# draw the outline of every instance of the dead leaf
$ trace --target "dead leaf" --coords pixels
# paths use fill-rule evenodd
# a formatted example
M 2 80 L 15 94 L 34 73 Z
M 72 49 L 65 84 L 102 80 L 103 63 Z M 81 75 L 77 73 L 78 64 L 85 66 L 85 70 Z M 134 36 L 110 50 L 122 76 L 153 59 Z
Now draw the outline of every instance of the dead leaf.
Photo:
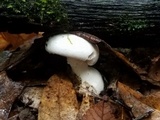
M 7 47 L 9 44 L 3 37 L 0 33 L 0 51 L 4 50 L 6 47 L 7 49 Z
M 11 49 L 15 49 L 14 50 L 22 45 L 25 46 L 23 45 L 31 44 L 34 42 L 32 41 L 38 38 L 41 38 L 43 33 L 44 32 L 39 32 L 38 34 L 34 33 L 27 34 L 23 33 L 17 34 L 12 34 L 8 32 L 1 32 L 0 35 L 0 50 L 4 50 L 6 48 L 10 45 L 11 45 Z M 26 43 L 26 44 L 23 43 L 27 42 Z
M 160 102 L 159 104 L 160 96 L 160 91 L 159 90 L 155 90 L 153 91 L 149 93 L 147 93 L 149 94 L 145 96 L 140 99 L 140 101 L 141 101 L 151 107 L 155 109 L 155 111 L 151 113 L 151 115 L 147 118 L 144 120 L 159 120 L 160 118 Z
M 83 119 L 81 120 L 118 120 L 120 118 L 120 114 L 117 112 L 119 111 L 117 106 L 114 104 L 110 102 L 107 102 L 101 101 L 99 102 L 90 108 L 83 117 Z
M 25 106 L 28 106 L 32 108 L 38 109 L 42 95 L 43 87 L 26 87 L 23 91 L 21 95 L 20 96 L 20 100 L 23 101 L 21 102 L 25 104 Z
M 157 77 L 159 77 L 159 75 L 160 77 L 159 72 L 154 72 L 157 74 L 153 76 L 155 77 L 153 77 L 150 73 L 148 77 L 148 71 L 145 70 L 147 69 L 142 68 L 129 60 L 128 58 L 121 53 L 114 49 L 110 47 L 108 47 L 108 45 L 104 40 L 103 43 L 106 44 L 106 48 L 107 52 L 108 52 L 117 58 L 129 68 L 131 68 L 129 69 L 133 71 L 132 72 L 137 74 L 142 80 L 146 80 L 152 83 L 152 84 L 160 86 L 159 78 L 157 81 Z
M 160 101 L 159 103 L 160 97 L 160 91 L 156 91 L 152 92 L 149 94 L 141 98 L 140 101 L 141 101 L 146 104 L 155 109 L 159 110 L 160 112 Z
M 108 52 L 117 58 L 122 62 L 128 67 L 132 69 L 134 72 L 144 74 L 146 73 L 146 71 L 142 69 L 142 68 L 131 62 L 130 62 L 128 58 L 125 57 L 127 56 L 125 56 L 121 53 L 114 49 L 110 46 L 108 44 L 108 42 L 107 44 L 104 40 L 102 41 L 105 45 L 105 47 Z
M 154 85 L 156 85 L 160 86 L 160 71 L 159 67 L 160 69 L 159 65 L 160 67 L 160 62 L 159 57 L 160 59 L 159 53 L 158 56 L 151 58 L 150 57 L 150 61 L 152 61 L 152 63 L 150 63 L 146 62 L 148 63 L 144 68 L 140 67 L 141 66 L 132 62 L 121 53 L 115 50 L 112 50 L 112 54 L 113 54 L 123 62 L 134 72 L 143 80 L 147 80 L 148 81 Z M 148 53 L 147 56 L 145 56 L 147 60 L 147 57 L 149 57 Z M 144 55 L 144 48 L 142 51 Z M 150 50 L 146 49 L 151 52 L 153 50 Z M 152 53 L 155 54 L 157 55 L 157 52 L 154 52 L 156 53 Z M 142 59 L 138 60 L 141 61 L 141 60 Z M 154 55 L 149 55 L 152 56 Z
M 130 87 L 123 84 L 119 82 L 118 83 L 118 89 L 117 87 L 118 91 L 117 89 L 119 95 L 120 95 L 121 98 L 124 102 L 131 110 L 131 111 L 133 114 L 135 118 L 141 118 L 149 116 L 154 110 L 154 109 L 140 101 L 141 98 L 144 97 L 141 93 L 130 88 Z
M 27 55 L 31 52 L 27 50 L 30 48 L 25 48 L 27 49 L 21 49 L 17 51 L 11 51 L 13 52 L 8 51 L 4 51 L 0 52 L 0 71 L 3 71 L 9 69 L 13 67 L 20 62 L 26 57 L 27 57 Z
M 43 93 L 42 94 L 41 103 L 39 109 L 38 120 L 76 120 L 76 118 L 78 111 L 79 107 L 75 91 L 72 84 L 69 79 L 65 76 L 61 75 L 54 75 L 49 79 L 48 84 L 44 89 Z
M 118 82 L 118 88 L 116 88 L 120 91 L 119 92 L 122 92 L 127 95 L 127 94 L 130 95 L 131 95 L 138 99 L 142 98 L 143 96 L 141 93 L 132 89 L 128 86 L 120 82 Z M 120 94 L 121 94 L 122 93 L 120 93 Z
M 43 37 L 42 36 L 43 32 L 39 32 L 38 34 L 34 33 L 28 34 L 23 33 L 19 34 L 13 34 L 6 32 L 0 32 L 0 71 L 4 71 L 9 68 L 9 69 L 16 65 L 17 64 L 27 56 L 31 51 L 29 51 L 29 50 L 33 43 L 35 39 Z M 7 48 L 8 50 L 5 49 Z M 19 49 L 16 48 L 21 48 Z
M 146 71 L 140 67 L 133 63 L 128 60 L 130 59 L 127 58 L 121 53 L 115 50 L 113 50 L 115 55 L 124 63 L 133 71 L 141 77 L 141 73 L 142 75 L 147 74 L 147 71 Z
M 32 108 L 26 108 L 22 110 L 21 110 L 19 114 L 17 119 L 20 120 L 36 120 L 37 119 L 35 114 L 34 113 L 33 115 L 34 111 L 30 109 Z
M 77 117 L 77 119 L 75 120 L 82 120 L 83 117 L 87 110 L 92 106 L 93 106 L 94 102 L 94 98 L 88 95 L 84 95 L 86 96 L 83 96 L 83 99 L 81 104 L 80 107 Z
M 160 81 L 160 62 L 159 55 L 156 61 L 154 60 L 149 70 L 148 76 L 152 79 L 158 82 Z M 154 59 L 155 59 L 155 58 L 154 57 Z
M 11 81 L 7 76 L 5 72 L 1 72 L 0 75 L 0 119 L 4 120 L 8 120 L 8 116 L 10 112 L 12 105 L 16 98 L 21 92 L 24 86 L 20 83 Z
M 151 115 L 147 118 L 143 119 L 146 120 L 159 120 L 160 118 L 160 111 L 156 110 L 155 111 L 151 113 Z

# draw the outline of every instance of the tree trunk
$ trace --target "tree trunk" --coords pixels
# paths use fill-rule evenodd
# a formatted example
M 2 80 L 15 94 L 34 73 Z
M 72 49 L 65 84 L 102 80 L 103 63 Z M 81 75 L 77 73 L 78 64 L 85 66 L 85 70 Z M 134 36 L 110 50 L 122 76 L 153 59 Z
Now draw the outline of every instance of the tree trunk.
M 72 26 L 70 30 L 78 30 L 91 33 L 96 35 L 104 39 L 110 43 L 111 44 L 116 44 L 124 46 L 143 46 L 144 44 L 147 46 L 155 46 L 160 45 L 160 9 L 159 11 L 160 5 L 160 1 L 158 0 L 60 0 L 67 11 L 70 24 Z M 141 43 L 138 41 L 141 40 Z

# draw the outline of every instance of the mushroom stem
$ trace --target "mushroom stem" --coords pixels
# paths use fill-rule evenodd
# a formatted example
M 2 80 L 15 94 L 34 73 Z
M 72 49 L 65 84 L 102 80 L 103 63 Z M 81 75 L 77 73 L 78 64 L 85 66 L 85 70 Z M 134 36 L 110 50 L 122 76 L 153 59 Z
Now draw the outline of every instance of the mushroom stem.
M 95 92 L 97 92 L 94 94 L 98 94 L 96 95 L 100 94 L 100 93 L 104 88 L 104 83 L 101 75 L 99 71 L 92 67 L 89 67 L 87 63 L 83 61 L 78 60 L 73 58 L 67 58 L 68 65 L 69 63 L 74 73 L 81 79 L 83 85 L 83 82 L 86 82 L 93 87 Z

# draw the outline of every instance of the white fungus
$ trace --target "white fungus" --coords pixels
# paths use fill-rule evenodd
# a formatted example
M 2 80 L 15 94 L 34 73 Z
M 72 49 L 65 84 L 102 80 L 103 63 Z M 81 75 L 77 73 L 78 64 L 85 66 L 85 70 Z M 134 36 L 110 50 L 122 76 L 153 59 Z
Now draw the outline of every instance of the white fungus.
M 82 38 L 73 34 L 59 34 L 61 35 L 57 35 L 50 38 L 49 39 L 46 46 L 46 51 L 48 51 L 50 53 L 60 55 L 66 57 L 67 59 L 68 65 L 69 63 L 73 71 L 82 81 L 82 82 L 86 82 L 94 88 L 96 92 L 95 94 L 99 94 L 104 88 L 104 85 L 102 77 L 98 70 L 94 69 L 96 68 L 90 67 L 90 66 L 95 64 L 97 61 L 99 57 L 99 50 L 97 45 L 95 44 L 93 44 Z

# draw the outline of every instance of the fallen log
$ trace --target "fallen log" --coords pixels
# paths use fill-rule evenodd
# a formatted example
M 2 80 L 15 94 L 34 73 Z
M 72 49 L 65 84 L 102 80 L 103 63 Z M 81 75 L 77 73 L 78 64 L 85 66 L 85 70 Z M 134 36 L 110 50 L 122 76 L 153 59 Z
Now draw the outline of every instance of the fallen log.
M 66 28 L 66 23 L 62 21 L 62 22 L 57 24 L 54 20 L 50 19 L 40 22 L 33 18 L 32 24 L 28 19 L 25 14 L 16 14 L 16 15 L 12 13 L 7 16 L 3 13 L 9 13 L 10 11 L 5 10 L 0 7 L 0 10 L 4 11 L 0 13 L 0 31 L 6 31 L 23 32 L 43 31 L 52 34 L 53 32 L 76 31 L 82 31 L 90 33 L 95 35 L 103 39 L 114 47 L 118 46 L 125 47 L 132 47 L 147 46 L 151 47 L 160 46 L 160 10 L 159 12 L 160 5 L 160 1 L 156 0 L 140 0 L 142 1 L 136 0 L 59 0 L 66 11 L 68 16 L 67 19 L 69 23 Z M 22 7 L 23 9 L 23 4 L 20 4 Z M 33 10 L 34 16 L 35 14 Z M 38 18 L 38 13 L 37 16 Z
M 160 5 L 160 1 L 156 0 L 140 0 L 142 1 L 136 0 L 61 0 L 61 2 L 66 9 L 67 11 L 69 22 L 72 27 L 71 30 L 78 30 L 88 32 L 96 35 L 107 41 L 111 44 L 116 46 L 116 44 L 119 46 L 151 46 L 155 46 L 160 45 L 159 39 L 160 35 L 160 10 L 159 12 Z M 141 39 L 141 43 L 137 42 Z

